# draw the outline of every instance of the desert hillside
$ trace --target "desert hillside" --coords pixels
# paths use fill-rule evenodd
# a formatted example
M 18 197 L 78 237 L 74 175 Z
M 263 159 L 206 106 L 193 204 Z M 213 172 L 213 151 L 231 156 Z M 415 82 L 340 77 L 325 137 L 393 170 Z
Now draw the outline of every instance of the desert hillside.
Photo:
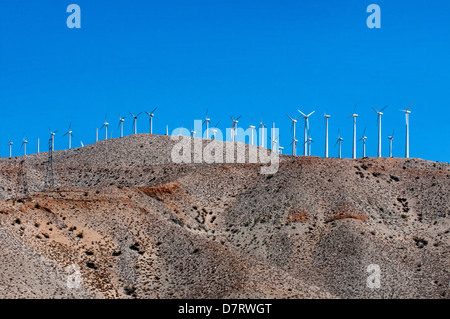
M 167 136 L 140 134 L 123 138 L 106 140 L 82 148 L 54 152 L 54 164 L 58 189 L 47 191 L 44 187 L 47 164 L 47 153 L 0 159 L 0 298 L 449 298 L 450 262 L 449 256 L 450 208 L 450 165 L 415 159 L 381 158 L 347 159 L 281 156 L 278 173 L 265 175 L 260 173 L 261 165 L 256 163 L 226 164 L 173 164 L 170 153 L 176 142 Z M 380 267 L 380 288 L 367 288 L 367 267 L 374 264 Z M 79 268 L 81 281 L 78 287 L 68 287 L 67 280 L 73 265 Z M 203 141 L 203 145 L 222 142 Z

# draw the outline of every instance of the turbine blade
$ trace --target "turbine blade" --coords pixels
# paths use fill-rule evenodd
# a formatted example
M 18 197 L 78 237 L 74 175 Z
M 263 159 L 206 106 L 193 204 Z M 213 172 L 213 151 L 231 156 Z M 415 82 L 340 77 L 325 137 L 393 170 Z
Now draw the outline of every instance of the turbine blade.
M 158 107 L 154 107 L 156 108 L 150 113 L 153 114 L 155 112 Z
M 299 110 L 297 111 L 299 112 L 305 117 L 307 116 L 302 112 Z
M 386 109 L 388 105 L 384 106 L 380 111 L 381 112 L 385 109 Z

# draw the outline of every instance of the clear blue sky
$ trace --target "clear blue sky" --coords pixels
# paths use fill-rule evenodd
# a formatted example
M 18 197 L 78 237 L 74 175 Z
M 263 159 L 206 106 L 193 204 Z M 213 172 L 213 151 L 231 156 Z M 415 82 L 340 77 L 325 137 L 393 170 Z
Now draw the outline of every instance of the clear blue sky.
M 450 1 L 444 0 L 429 2 L 408 0 L 282 1 L 247 1 L 243 0 L 209 1 L 106 1 L 98 0 L 48 1 L 8 0 L 0 3 L 0 99 L 2 122 L 0 129 L 0 156 L 8 156 L 7 142 L 11 138 L 14 143 L 13 155 L 21 155 L 20 143 L 25 133 L 28 142 L 28 153 L 36 152 L 36 139 L 41 138 L 41 151 L 48 148 L 49 126 L 63 134 L 71 121 L 74 133 L 73 146 L 95 142 L 95 128 L 100 127 L 107 112 L 115 137 L 118 133 L 118 113 L 139 112 L 159 107 L 154 120 L 154 133 L 164 134 L 166 123 L 172 129 L 204 117 L 205 109 L 209 109 L 212 124 L 221 119 L 220 129 L 230 126 L 229 115 L 243 115 L 239 124 L 248 127 L 252 114 L 256 123 L 262 114 L 269 127 L 274 120 L 280 131 L 281 143 L 290 154 L 290 121 L 285 114 L 298 116 L 297 107 L 306 112 L 317 110 L 311 118 L 311 135 L 315 140 L 313 155 L 323 156 L 324 134 L 324 110 L 332 115 L 330 122 L 330 156 L 337 156 L 338 149 L 334 145 L 339 127 L 343 138 L 343 156 L 351 157 L 352 120 L 347 118 L 358 104 L 358 139 L 367 126 L 367 155 L 376 156 L 376 115 L 370 107 L 380 108 L 388 104 L 383 120 L 383 155 L 388 156 L 388 137 L 395 127 L 394 156 L 404 156 L 405 115 L 399 111 L 414 101 L 411 117 L 411 156 L 449 163 L 450 139 L 448 120 L 450 101 Z M 381 6 L 381 29 L 368 29 L 366 8 L 371 2 Z M 81 29 L 68 29 L 66 7 L 74 2 L 81 7 Z M 138 132 L 148 132 L 148 116 L 139 119 Z M 67 138 L 57 134 L 56 149 L 67 148 Z M 132 133 L 131 121 L 128 116 L 125 128 L 126 135 Z M 303 140 L 302 122 L 297 127 L 297 139 Z M 362 154 L 359 143 L 358 158 Z

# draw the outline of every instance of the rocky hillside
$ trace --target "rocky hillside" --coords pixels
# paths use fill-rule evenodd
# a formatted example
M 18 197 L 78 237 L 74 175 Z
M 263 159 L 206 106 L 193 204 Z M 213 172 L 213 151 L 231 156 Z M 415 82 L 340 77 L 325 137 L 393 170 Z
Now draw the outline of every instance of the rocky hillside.
M 44 190 L 48 153 L 0 160 L 0 297 L 5 298 L 449 298 L 450 262 L 449 256 L 450 208 L 450 165 L 415 159 L 381 158 L 347 159 L 281 156 L 278 172 L 266 175 L 260 173 L 261 163 L 226 164 L 173 164 L 171 154 L 175 142 L 170 137 L 142 134 L 95 143 L 83 148 L 53 152 L 58 190 Z M 380 266 L 380 288 L 368 288 L 368 265 Z M 74 269 L 79 270 L 80 285 L 68 285 L 68 279 L 73 278 Z M 204 146 L 220 142 L 202 141 Z

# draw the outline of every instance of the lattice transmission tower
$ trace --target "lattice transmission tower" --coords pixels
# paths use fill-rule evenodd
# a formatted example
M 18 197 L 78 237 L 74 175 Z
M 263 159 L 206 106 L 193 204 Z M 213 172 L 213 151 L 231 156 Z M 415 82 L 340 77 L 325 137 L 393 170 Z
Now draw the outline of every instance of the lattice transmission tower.
M 56 187 L 56 182 L 54 170 L 53 157 L 53 140 L 54 136 L 55 135 L 51 134 L 49 141 L 48 162 L 46 174 L 45 188 L 48 189 L 55 189 Z

